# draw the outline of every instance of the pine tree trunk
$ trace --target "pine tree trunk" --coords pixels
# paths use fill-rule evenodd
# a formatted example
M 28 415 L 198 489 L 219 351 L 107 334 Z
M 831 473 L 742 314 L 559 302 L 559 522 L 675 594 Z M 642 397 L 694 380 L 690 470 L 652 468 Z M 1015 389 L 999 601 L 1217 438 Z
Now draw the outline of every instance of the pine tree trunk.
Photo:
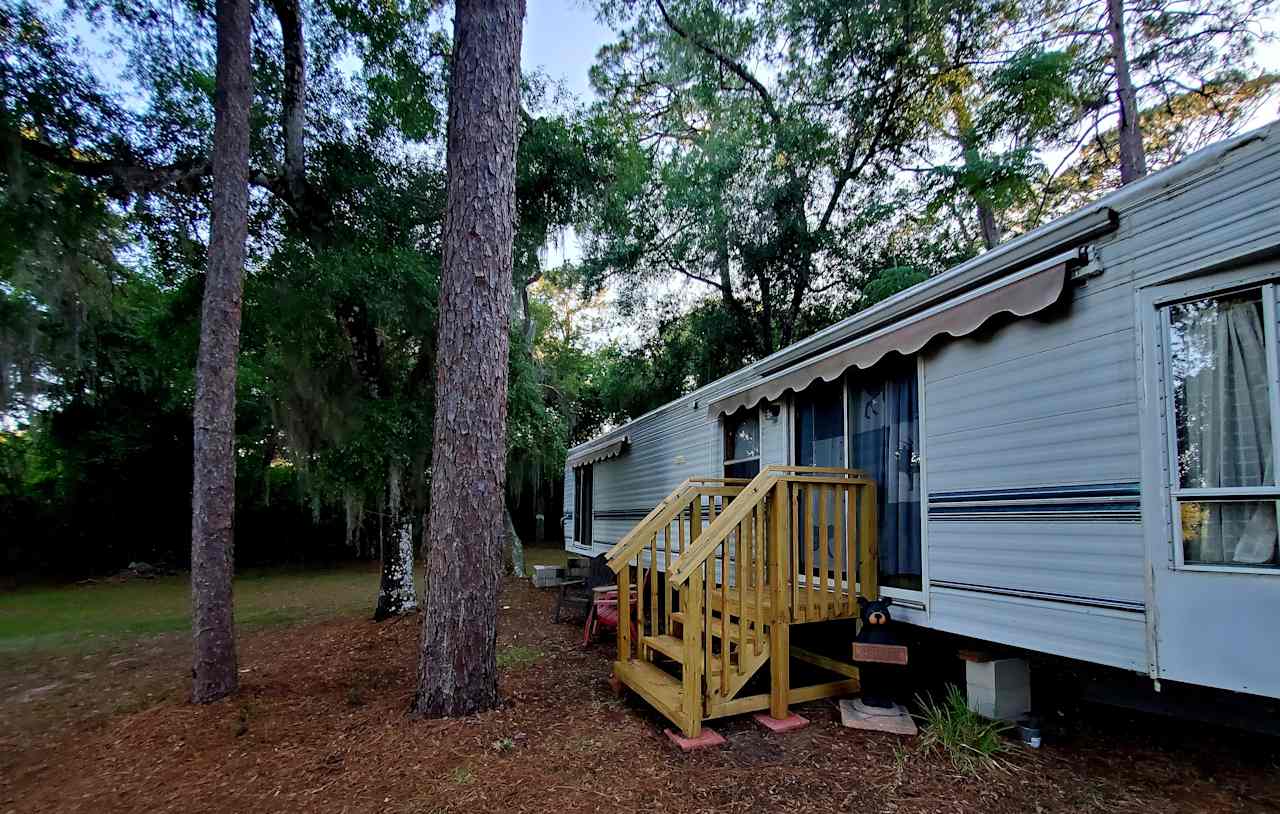
M 470 714 L 497 706 L 496 627 L 503 530 L 509 337 L 515 213 L 514 176 L 519 96 L 519 64 L 524 5 L 523 0 L 458 0 L 455 9 L 454 48 L 450 80 L 447 159 L 447 190 L 438 338 L 436 402 L 429 518 L 430 548 L 421 653 L 414 711 L 432 717 Z
M 414 585 L 412 530 L 411 514 L 403 509 L 403 486 L 401 467 L 394 463 L 389 466 L 386 535 L 381 549 L 382 571 L 378 600 L 374 616 L 376 622 L 417 609 Z
M 1147 174 L 1145 152 L 1141 130 L 1137 97 L 1130 70 L 1125 36 L 1123 0 L 1107 0 L 1108 30 L 1111 41 L 1112 60 L 1120 109 L 1119 142 L 1121 183 L 1126 184 L 1139 179 Z
M 194 444 L 191 575 L 192 582 L 194 651 L 192 701 L 204 704 L 235 692 L 238 686 L 232 595 L 235 480 L 235 424 L 236 386 L 248 201 L 249 115 L 251 100 L 250 47 L 252 18 L 248 0 L 218 0 L 216 10 L 217 54 L 212 198 L 208 268 L 203 299 L 194 409 Z

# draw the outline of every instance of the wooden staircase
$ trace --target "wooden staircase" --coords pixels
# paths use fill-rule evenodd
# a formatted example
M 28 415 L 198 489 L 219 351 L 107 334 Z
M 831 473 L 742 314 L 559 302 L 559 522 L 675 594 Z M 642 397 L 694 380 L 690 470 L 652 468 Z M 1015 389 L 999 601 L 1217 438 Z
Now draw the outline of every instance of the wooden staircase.
M 767 709 L 774 718 L 786 718 L 790 704 L 857 691 L 857 670 L 853 665 L 790 646 L 790 627 L 797 624 L 858 617 L 857 595 L 877 597 L 875 484 L 860 471 L 833 468 L 769 466 L 753 479 L 701 478 L 686 480 L 608 552 L 609 565 L 618 576 L 620 619 L 636 618 L 635 639 L 630 625 L 620 624 L 614 675 L 677 725 L 688 738 L 699 735 L 703 720 Z M 838 679 L 802 687 L 792 687 L 790 667 L 793 658 L 833 673 Z M 743 693 L 768 662 L 768 692 Z

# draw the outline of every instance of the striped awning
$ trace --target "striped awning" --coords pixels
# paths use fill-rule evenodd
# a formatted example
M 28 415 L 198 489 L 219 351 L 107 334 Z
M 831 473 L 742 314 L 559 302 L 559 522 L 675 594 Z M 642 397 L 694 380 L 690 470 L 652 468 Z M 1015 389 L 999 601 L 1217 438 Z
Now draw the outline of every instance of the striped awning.
M 568 463 L 571 468 L 576 468 L 618 456 L 625 452 L 629 442 L 628 436 L 624 436 L 609 443 L 579 453 L 569 458 Z
M 818 380 L 833 382 L 851 368 L 868 369 L 892 351 L 906 355 L 919 351 L 932 339 L 943 334 L 958 337 L 970 334 L 995 315 L 1006 312 L 1018 316 L 1027 316 L 1048 308 L 1060 299 L 1075 260 L 1063 260 L 1051 265 L 1035 267 L 992 282 L 934 305 L 811 358 L 801 361 L 749 386 L 712 402 L 707 409 L 710 416 L 730 415 L 741 409 L 753 407 L 762 401 L 774 401 L 787 392 L 800 392 Z

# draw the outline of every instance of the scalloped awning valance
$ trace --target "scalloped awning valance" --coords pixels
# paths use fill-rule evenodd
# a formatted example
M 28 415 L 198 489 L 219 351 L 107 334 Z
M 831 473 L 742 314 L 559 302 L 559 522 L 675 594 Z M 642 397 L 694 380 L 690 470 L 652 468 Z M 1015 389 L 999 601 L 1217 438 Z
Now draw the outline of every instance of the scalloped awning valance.
M 568 461 L 570 468 L 576 468 L 614 457 L 624 453 L 629 442 L 629 436 L 624 436 L 620 438 L 602 446 L 591 449 L 572 457 Z
M 993 316 L 1006 312 L 1021 317 L 1036 313 L 1056 303 L 1065 289 L 1073 261 L 1065 260 L 1047 267 L 1035 268 L 998 280 L 942 302 L 782 370 L 761 381 L 712 402 L 707 409 L 710 416 L 731 415 L 740 409 L 753 407 L 762 401 L 774 401 L 787 392 L 800 392 L 819 379 L 832 382 L 850 368 L 868 369 L 892 351 L 907 355 L 919 351 L 932 339 L 943 334 L 959 337 L 972 333 Z

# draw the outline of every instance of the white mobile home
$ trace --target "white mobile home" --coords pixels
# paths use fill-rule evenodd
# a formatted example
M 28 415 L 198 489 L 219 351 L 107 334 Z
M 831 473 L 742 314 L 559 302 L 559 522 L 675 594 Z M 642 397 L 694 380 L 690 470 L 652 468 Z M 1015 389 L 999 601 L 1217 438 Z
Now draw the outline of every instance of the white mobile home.
M 1277 299 L 1280 295 L 1280 122 L 1220 144 L 946 272 L 572 450 L 566 468 L 564 534 L 571 553 L 606 553 L 686 479 L 701 476 L 751 477 L 770 465 L 850 467 L 874 479 L 878 509 L 878 579 L 905 622 L 992 642 L 1148 674 L 1155 678 L 1280 698 L 1280 661 L 1275 624 L 1280 612 L 1276 508 L 1280 503 L 1280 365 L 1277 360 Z

